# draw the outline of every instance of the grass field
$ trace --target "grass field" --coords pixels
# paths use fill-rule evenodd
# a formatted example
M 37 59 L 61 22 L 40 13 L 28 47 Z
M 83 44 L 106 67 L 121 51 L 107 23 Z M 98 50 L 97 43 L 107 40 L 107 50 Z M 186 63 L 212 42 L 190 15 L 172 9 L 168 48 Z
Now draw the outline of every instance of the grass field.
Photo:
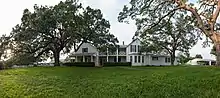
M 166 98 L 191 98 L 220 97 L 220 68 L 208 67 L 188 67 L 133 67 L 132 68 L 126 67 L 120 67 L 98 68 L 85 68 L 67 67 L 35 68 L 19 69 L 15 69 L 0 71 L 0 98 L 15 98 L 20 97 L 18 98 L 30 97 L 43 98 L 47 97 L 52 98 L 56 97 L 57 98 Z

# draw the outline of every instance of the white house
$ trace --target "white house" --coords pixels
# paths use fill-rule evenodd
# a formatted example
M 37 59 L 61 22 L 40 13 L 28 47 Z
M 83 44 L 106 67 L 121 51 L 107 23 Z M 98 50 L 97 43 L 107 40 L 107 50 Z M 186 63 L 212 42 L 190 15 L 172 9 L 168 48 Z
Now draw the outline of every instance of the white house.
M 214 65 L 216 64 L 216 61 L 215 60 L 207 59 L 203 59 L 198 58 L 191 60 L 186 63 L 186 64 L 193 65 L 211 65 L 209 66 Z
M 72 53 L 71 57 L 74 58 L 75 58 L 75 62 L 95 62 L 96 66 L 101 65 L 105 62 L 131 62 L 132 64 L 132 66 L 138 66 L 153 65 L 157 66 L 164 65 L 170 65 L 171 59 L 169 55 L 162 55 L 147 53 L 140 53 L 140 45 L 141 43 L 139 39 L 135 39 L 128 45 L 119 45 L 119 46 L 115 52 L 109 52 L 107 49 L 107 52 L 103 53 L 104 52 L 99 52 L 99 50 L 95 47 L 89 43 L 85 43 L 78 47 L 80 48 L 74 53 Z M 178 64 L 177 60 L 176 58 L 174 65 Z

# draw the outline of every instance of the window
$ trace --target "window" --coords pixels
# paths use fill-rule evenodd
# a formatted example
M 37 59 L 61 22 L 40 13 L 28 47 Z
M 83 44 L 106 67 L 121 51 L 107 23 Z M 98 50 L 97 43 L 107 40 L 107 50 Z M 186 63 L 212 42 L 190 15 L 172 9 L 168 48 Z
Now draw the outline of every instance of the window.
M 152 57 L 153 62 L 154 61 L 157 61 L 158 59 L 158 57 Z
M 144 63 L 144 56 L 142 56 L 142 63 Z
M 137 52 L 137 48 L 135 44 L 134 47 L 134 52 Z
M 172 62 L 171 61 L 171 59 L 169 58 L 165 58 L 165 62 L 168 63 Z
M 141 63 L 141 56 L 138 56 L 138 63 Z
M 137 48 L 138 51 L 136 52 L 140 52 L 140 45 L 138 45 L 138 50 Z
M 137 56 L 135 56 L 135 63 L 137 63 Z
M 88 53 L 88 48 L 82 48 L 82 53 Z
M 118 61 L 118 62 L 122 62 L 121 58 L 119 56 Z
M 133 59 L 131 55 L 130 58 L 130 62 L 133 63 Z
M 130 52 L 136 52 L 136 45 L 131 45 L 130 48 Z

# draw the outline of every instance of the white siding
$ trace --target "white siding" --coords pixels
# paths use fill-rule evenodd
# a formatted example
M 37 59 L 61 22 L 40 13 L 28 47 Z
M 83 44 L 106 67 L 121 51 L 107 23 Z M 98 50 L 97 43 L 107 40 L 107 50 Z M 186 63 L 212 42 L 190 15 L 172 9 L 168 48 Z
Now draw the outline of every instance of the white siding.
M 131 45 L 136 45 L 136 50 L 137 49 L 139 48 L 137 48 L 139 44 L 140 46 L 140 42 L 141 43 L 139 39 L 137 39 L 131 43 L 127 48 L 127 54 L 135 53 L 139 53 L 138 50 L 136 51 L 138 52 L 131 52 L 130 47 L 131 49 Z
M 88 53 L 97 53 L 98 52 L 96 47 L 95 47 L 88 43 L 83 43 L 80 47 L 78 51 L 75 53 L 82 53 L 82 49 L 84 48 L 88 48 Z
M 150 59 L 149 58 L 150 62 L 150 65 L 154 65 L 158 66 L 163 65 L 171 65 L 171 62 L 165 62 L 165 59 L 168 57 L 158 57 L 158 60 L 152 60 L 152 55 Z M 177 64 L 177 60 L 175 60 L 174 64 L 176 65 Z M 155 56 L 154 55 L 154 57 L 155 57 Z

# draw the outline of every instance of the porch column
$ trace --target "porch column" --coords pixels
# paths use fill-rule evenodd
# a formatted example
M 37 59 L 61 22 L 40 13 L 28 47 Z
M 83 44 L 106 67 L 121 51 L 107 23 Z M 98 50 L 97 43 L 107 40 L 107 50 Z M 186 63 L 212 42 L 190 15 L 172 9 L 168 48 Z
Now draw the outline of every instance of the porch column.
M 212 64 L 212 61 L 209 61 L 209 66 L 213 65 Z
M 116 53 L 117 51 L 116 56 L 116 62 L 118 62 L 118 58 L 119 52 L 118 47 L 117 49 Z
M 75 57 L 75 62 L 78 62 L 78 56 Z
M 93 56 L 91 56 L 91 62 L 95 62 L 93 60 Z
M 96 57 L 95 63 L 95 66 L 99 66 L 99 57 L 97 53 L 95 57 Z
M 109 62 L 109 53 L 108 55 L 109 51 L 108 53 L 108 47 L 107 49 L 107 62 Z
M 83 56 L 83 62 L 85 62 L 85 56 Z

